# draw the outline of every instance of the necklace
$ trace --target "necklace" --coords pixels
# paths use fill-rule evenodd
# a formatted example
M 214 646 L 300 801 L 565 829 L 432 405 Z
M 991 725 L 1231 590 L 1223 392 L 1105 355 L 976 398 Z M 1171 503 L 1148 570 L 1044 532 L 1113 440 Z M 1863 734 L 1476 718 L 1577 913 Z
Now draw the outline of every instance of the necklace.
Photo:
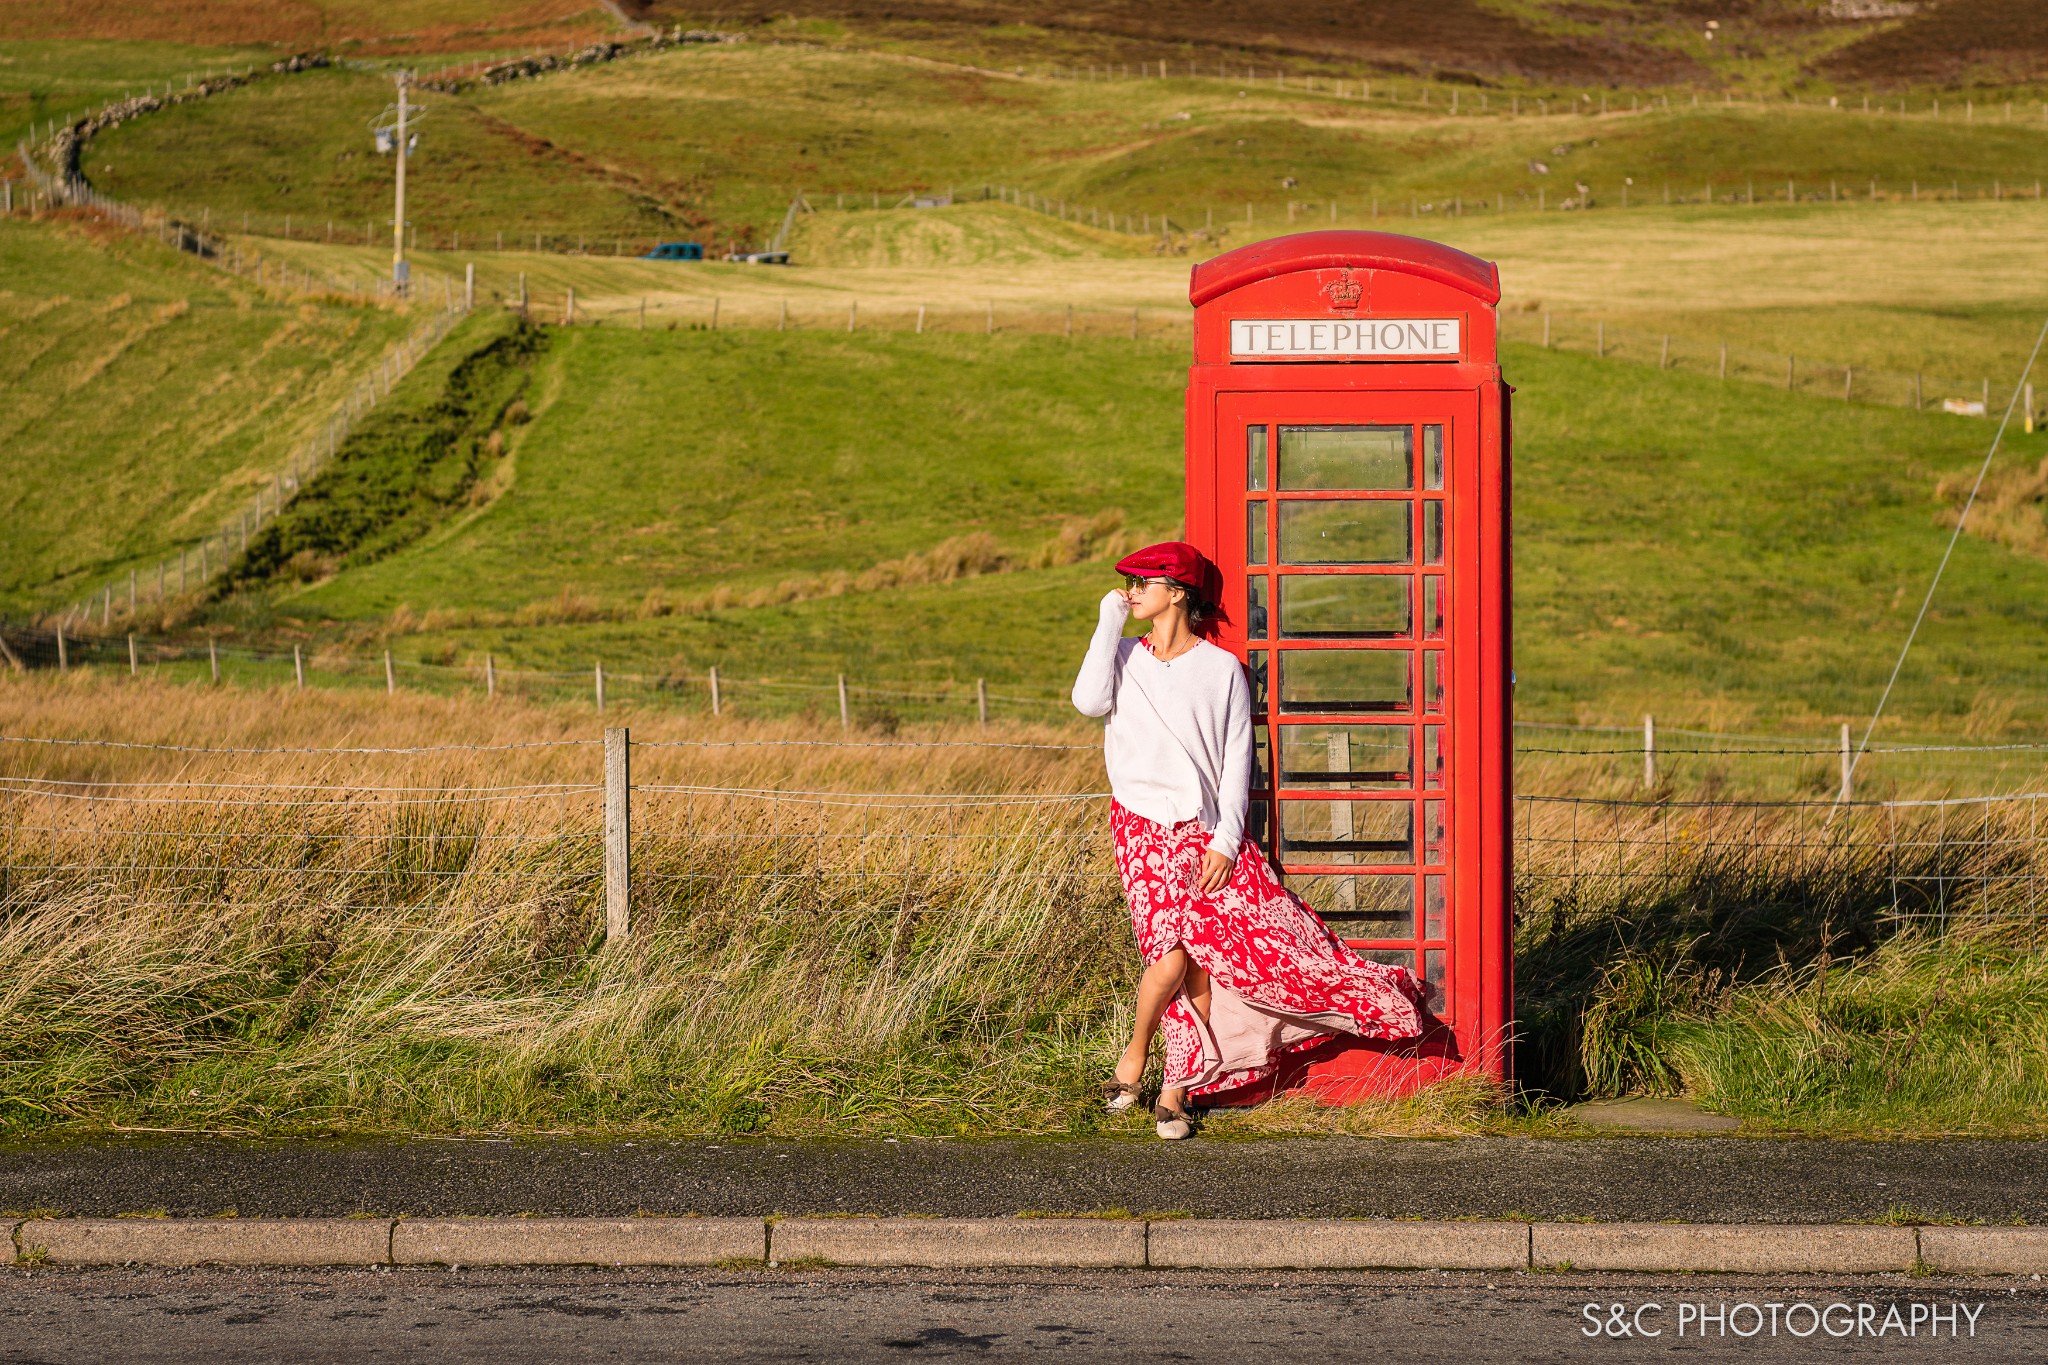
M 1191 638 L 1187 645 L 1176 653 L 1169 656 L 1161 654 L 1156 646 L 1152 646 L 1148 636 L 1148 650 L 1163 667 L 1170 667 L 1171 663 L 1180 658 L 1184 657 L 1201 643 L 1199 637 Z

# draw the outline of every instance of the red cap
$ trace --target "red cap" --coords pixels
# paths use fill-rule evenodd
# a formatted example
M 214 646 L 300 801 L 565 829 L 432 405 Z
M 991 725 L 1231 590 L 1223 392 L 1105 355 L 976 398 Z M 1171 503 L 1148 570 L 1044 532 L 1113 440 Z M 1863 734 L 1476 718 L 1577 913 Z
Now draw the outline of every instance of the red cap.
M 1188 587 L 1212 604 L 1219 602 L 1221 595 L 1221 574 L 1214 565 L 1193 546 L 1184 542 L 1164 542 L 1140 549 L 1125 557 L 1114 566 L 1117 573 L 1170 578 Z

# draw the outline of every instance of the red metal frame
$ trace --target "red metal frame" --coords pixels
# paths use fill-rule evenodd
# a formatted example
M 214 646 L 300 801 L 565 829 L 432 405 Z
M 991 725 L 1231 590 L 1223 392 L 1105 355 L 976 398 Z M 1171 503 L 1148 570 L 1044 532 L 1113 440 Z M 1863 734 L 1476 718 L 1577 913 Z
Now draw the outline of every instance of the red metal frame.
M 1332 1100 L 1406 1091 L 1459 1071 L 1506 1079 L 1512 1003 L 1510 889 L 1510 692 L 1509 399 L 1497 362 L 1497 273 L 1491 264 L 1436 243 L 1381 233 L 1325 231 L 1264 241 L 1194 268 L 1194 356 L 1187 393 L 1187 537 L 1224 571 L 1224 609 L 1210 636 L 1254 668 L 1255 725 L 1264 738 L 1271 783 L 1253 792 L 1266 814 L 1249 827 L 1294 886 L 1319 876 L 1408 878 L 1413 920 L 1405 934 L 1349 939 L 1367 953 L 1406 963 L 1440 984 L 1437 1027 L 1420 1042 L 1387 1046 L 1340 1039 L 1306 1054 L 1269 1085 L 1220 1100 L 1255 1100 L 1276 1087 L 1306 1089 Z M 1263 516 L 1267 560 L 1282 559 L 1281 518 L 1285 506 L 1321 502 L 1406 504 L 1410 513 L 1406 562 L 1251 564 L 1251 515 Z M 1372 491 L 1280 488 L 1281 427 L 1328 425 L 1408 428 L 1410 486 Z M 1280 703 L 1289 656 L 1320 650 L 1391 651 L 1409 656 L 1409 704 L 1388 709 L 1290 711 Z M 1311 574 L 1406 579 L 1406 618 L 1399 630 L 1372 635 L 1283 637 L 1281 615 L 1288 580 Z M 1314 322 L 1289 333 L 1322 350 L 1373 330 L 1357 326 L 1415 319 L 1414 337 L 1429 335 L 1421 320 L 1456 319 L 1458 347 L 1421 358 L 1381 355 L 1233 356 L 1233 321 Z M 1359 736 L 1408 735 L 1407 770 L 1305 782 L 1280 772 L 1285 733 L 1294 727 L 1379 727 L 1331 736 L 1332 757 Z M 1331 800 L 1409 804 L 1406 854 L 1395 839 L 1280 843 L 1282 809 Z M 1425 447 L 1429 427 L 1441 429 L 1442 485 L 1426 488 Z M 1247 431 L 1265 427 L 1263 481 L 1249 476 Z M 1425 541 L 1433 508 L 1441 517 L 1441 563 L 1425 563 Z M 1431 579 L 1443 605 L 1440 637 L 1421 618 Z M 1253 636 L 1252 580 L 1264 582 L 1264 631 Z M 1434 733 L 1443 760 L 1437 773 L 1423 772 L 1426 740 Z M 1361 807 L 1329 811 L 1322 823 L 1341 832 Z M 1431 808 L 1448 814 L 1447 838 L 1429 839 Z M 1442 697 L 1423 695 L 1433 656 Z M 1430 923 L 1430 893 L 1440 894 L 1441 924 Z M 1279 332 L 1245 329 L 1246 347 Z

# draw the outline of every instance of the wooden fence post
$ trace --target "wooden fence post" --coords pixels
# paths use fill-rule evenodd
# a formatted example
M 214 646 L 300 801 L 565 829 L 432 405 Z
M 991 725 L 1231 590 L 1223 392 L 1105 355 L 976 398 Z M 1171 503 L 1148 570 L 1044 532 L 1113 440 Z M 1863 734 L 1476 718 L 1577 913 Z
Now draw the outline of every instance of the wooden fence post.
M 846 681 L 843 672 L 837 676 L 837 691 L 839 710 L 843 733 L 850 730 L 850 714 Z
M 595 699 L 597 714 L 602 717 L 605 707 L 604 673 L 601 661 L 595 663 Z
M 988 698 L 985 678 L 977 678 L 977 698 L 978 724 L 985 729 L 988 721 Z
M 721 715 L 721 696 L 717 666 L 712 666 L 709 671 L 709 688 L 712 713 L 714 717 Z
M 301 645 L 293 644 L 295 682 L 297 690 L 305 690 L 305 680 Z
M 208 643 L 211 680 L 214 685 L 218 685 L 221 680 L 217 649 L 217 640 L 209 635 Z
M 60 672 L 68 672 L 68 646 L 64 627 L 64 623 L 61 619 L 56 626 L 56 639 Z
M 575 299 L 574 288 L 571 284 L 567 288 L 563 321 L 565 325 L 573 325 L 575 320 Z
M 494 655 L 487 654 L 486 659 L 485 678 L 487 699 L 495 698 L 495 678 Z
M 630 833 L 630 740 L 627 728 L 604 729 L 604 868 L 607 945 L 624 941 L 629 934 Z
M 465 311 L 473 310 L 474 306 L 475 284 L 475 267 L 473 262 L 468 262 L 465 267 L 465 285 L 463 306 Z
M 1644 788 L 1653 790 L 1657 784 L 1655 749 L 1655 725 L 1653 716 L 1646 714 L 1644 718 L 1643 744 L 1644 766 Z
M 714 296 L 712 300 L 712 306 L 709 325 L 709 330 L 714 331 L 718 330 L 720 310 L 722 299 L 718 296 Z
M 2027 383 L 2024 387 L 2023 396 L 2024 412 L 2023 419 L 2025 432 L 2029 434 L 2033 433 L 2035 429 L 2035 398 L 2034 387 L 2032 383 Z
M 135 677 L 139 672 L 138 656 L 135 636 L 131 633 L 126 636 L 131 675 Z
M 395 694 L 395 673 L 391 652 L 387 649 L 383 654 L 384 669 L 387 686 L 387 694 Z

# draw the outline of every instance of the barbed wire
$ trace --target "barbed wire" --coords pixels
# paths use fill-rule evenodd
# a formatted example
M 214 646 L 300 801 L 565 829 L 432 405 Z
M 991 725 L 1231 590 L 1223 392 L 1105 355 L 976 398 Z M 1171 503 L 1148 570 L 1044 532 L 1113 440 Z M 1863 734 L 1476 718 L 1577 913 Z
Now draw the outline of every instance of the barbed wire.
M 210 753 L 240 755 L 285 754 L 397 755 L 454 752 L 490 752 L 557 747 L 592 747 L 602 745 L 602 740 L 572 739 L 483 744 L 411 746 L 291 746 L 257 747 L 175 745 L 92 738 L 54 738 L 8 735 L 0 735 L 0 744 L 12 744 L 78 747 L 99 747 L 185 753 Z

